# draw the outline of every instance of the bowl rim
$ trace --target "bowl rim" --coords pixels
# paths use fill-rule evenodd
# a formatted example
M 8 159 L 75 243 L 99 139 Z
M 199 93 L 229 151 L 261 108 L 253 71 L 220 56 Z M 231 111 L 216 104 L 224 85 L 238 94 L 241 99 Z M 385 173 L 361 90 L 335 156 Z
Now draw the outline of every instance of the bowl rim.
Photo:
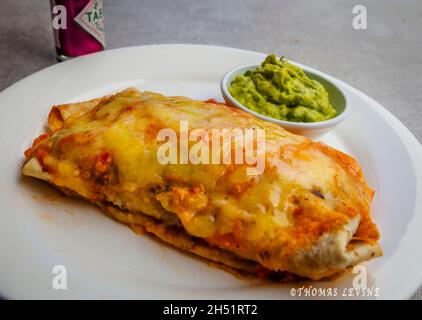
M 288 60 L 293 64 L 300 67 L 306 73 L 313 74 L 323 79 L 337 89 L 344 99 L 345 101 L 345 105 L 343 111 L 334 117 L 334 118 L 322 121 L 312 122 L 296 122 L 277 119 L 263 115 L 246 107 L 235 99 L 230 93 L 228 89 L 228 80 L 234 75 L 240 74 L 240 70 L 244 72 L 253 68 L 260 66 L 260 64 L 248 64 L 235 67 L 226 72 L 223 76 L 220 82 L 220 87 L 223 97 L 229 99 L 232 104 L 241 109 L 259 118 L 276 123 L 291 128 L 303 129 L 307 128 L 312 129 L 321 129 L 331 127 L 337 125 L 345 119 L 350 110 L 349 101 L 346 93 L 337 85 L 329 79 L 331 77 L 313 69 Z

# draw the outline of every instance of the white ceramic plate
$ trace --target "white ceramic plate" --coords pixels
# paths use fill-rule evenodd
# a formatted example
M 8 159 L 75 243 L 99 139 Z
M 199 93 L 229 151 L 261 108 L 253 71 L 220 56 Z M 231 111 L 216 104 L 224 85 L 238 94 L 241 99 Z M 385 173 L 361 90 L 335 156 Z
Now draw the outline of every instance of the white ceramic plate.
M 77 101 L 110 93 L 131 86 L 172 95 L 184 95 L 199 99 L 216 98 L 222 100 L 218 84 L 224 72 L 238 65 L 258 63 L 264 58 L 264 54 L 228 48 L 186 45 L 155 45 L 111 50 L 58 64 L 25 78 L 0 94 L 0 137 L 1 141 L 0 184 L 0 294 L 7 298 L 99 298 L 242 299 L 291 299 L 291 284 L 256 284 L 236 278 L 199 260 L 144 236 L 137 236 L 128 228 L 104 216 L 94 207 L 81 201 L 64 197 L 46 184 L 30 179 L 22 179 L 20 172 L 24 150 L 42 129 L 51 105 L 71 101 Z M 381 243 L 385 256 L 365 264 L 368 271 L 368 286 L 378 287 L 382 298 L 407 298 L 415 291 L 422 281 L 422 147 L 401 123 L 382 107 L 364 94 L 336 79 L 328 78 L 345 90 L 351 105 L 351 112 L 345 121 L 324 137 L 323 141 L 357 158 L 370 184 L 376 191 L 373 207 L 373 216 L 381 230 Z M 334 281 L 307 283 L 314 288 L 337 288 L 340 299 L 343 288 L 352 288 L 353 273 L 349 273 Z M 67 290 L 55 290 L 52 285 L 54 265 L 64 265 L 67 271 Z

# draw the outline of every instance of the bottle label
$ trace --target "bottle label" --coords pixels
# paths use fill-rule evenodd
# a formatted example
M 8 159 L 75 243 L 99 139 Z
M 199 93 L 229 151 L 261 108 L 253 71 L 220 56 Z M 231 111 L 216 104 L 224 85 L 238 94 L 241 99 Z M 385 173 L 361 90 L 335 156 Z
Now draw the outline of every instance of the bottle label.
M 98 0 L 90 0 L 88 3 L 74 19 L 75 22 L 87 32 L 91 35 L 96 39 L 105 47 L 104 25 L 102 1 Z

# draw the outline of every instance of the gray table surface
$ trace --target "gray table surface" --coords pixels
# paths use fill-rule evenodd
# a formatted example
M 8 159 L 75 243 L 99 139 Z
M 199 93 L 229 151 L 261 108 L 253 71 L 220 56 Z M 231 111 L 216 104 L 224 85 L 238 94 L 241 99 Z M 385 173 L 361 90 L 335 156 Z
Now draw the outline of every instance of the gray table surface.
M 295 0 L 119 0 L 104 0 L 107 48 L 113 48 L 136 45 L 166 43 L 183 43 L 206 44 L 234 47 L 264 52 L 274 52 L 328 73 L 363 91 L 380 103 L 405 124 L 421 143 L 422 139 L 422 107 L 420 103 L 422 88 L 422 7 L 422 0 Z M 48 0 L 0 0 L 0 91 L 26 76 L 55 63 Z M 357 3 L 367 7 L 367 30 L 354 30 L 352 26 L 352 9 Z M 413 299 L 422 299 L 422 288 L 414 294 Z

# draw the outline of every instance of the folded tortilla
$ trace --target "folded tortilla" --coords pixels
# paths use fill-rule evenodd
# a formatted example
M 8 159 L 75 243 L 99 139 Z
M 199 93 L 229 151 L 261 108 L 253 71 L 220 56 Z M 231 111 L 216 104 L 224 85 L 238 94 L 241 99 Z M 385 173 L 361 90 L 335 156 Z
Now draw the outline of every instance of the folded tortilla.
M 35 139 L 33 145 L 24 153 L 27 159 L 23 167 L 23 174 L 46 181 L 68 194 L 80 197 L 96 204 L 107 214 L 128 225 L 138 233 L 145 231 L 181 249 L 236 270 L 252 274 L 271 274 L 294 275 L 316 280 L 334 276 L 359 263 L 382 254 L 378 241 L 380 234 L 369 213 L 374 192 L 368 186 L 357 162 L 349 156 L 326 145 L 288 132 L 279 126 L 256 118 L 245 112 L 210 101 L 204 102 L 182 97 L 168 97 L 152 92 L 142 92 L 131 88 L 114 95 L 79 103 L 53 106 L 48 118 L 48 131 Z M 247 173 L 248 164 L 227 163 L 213 164 L 161 164 L 157 157 L 158 150 L 165 142 L 156 139 L 161 129 L 172 129 L 180 136 L 180 121 L 188 121 L 190 130 L 201 128 L 209 132 L 213 129 L 257 128 L 265 130 L 265 168 L 262 173 L 253 176 Z

